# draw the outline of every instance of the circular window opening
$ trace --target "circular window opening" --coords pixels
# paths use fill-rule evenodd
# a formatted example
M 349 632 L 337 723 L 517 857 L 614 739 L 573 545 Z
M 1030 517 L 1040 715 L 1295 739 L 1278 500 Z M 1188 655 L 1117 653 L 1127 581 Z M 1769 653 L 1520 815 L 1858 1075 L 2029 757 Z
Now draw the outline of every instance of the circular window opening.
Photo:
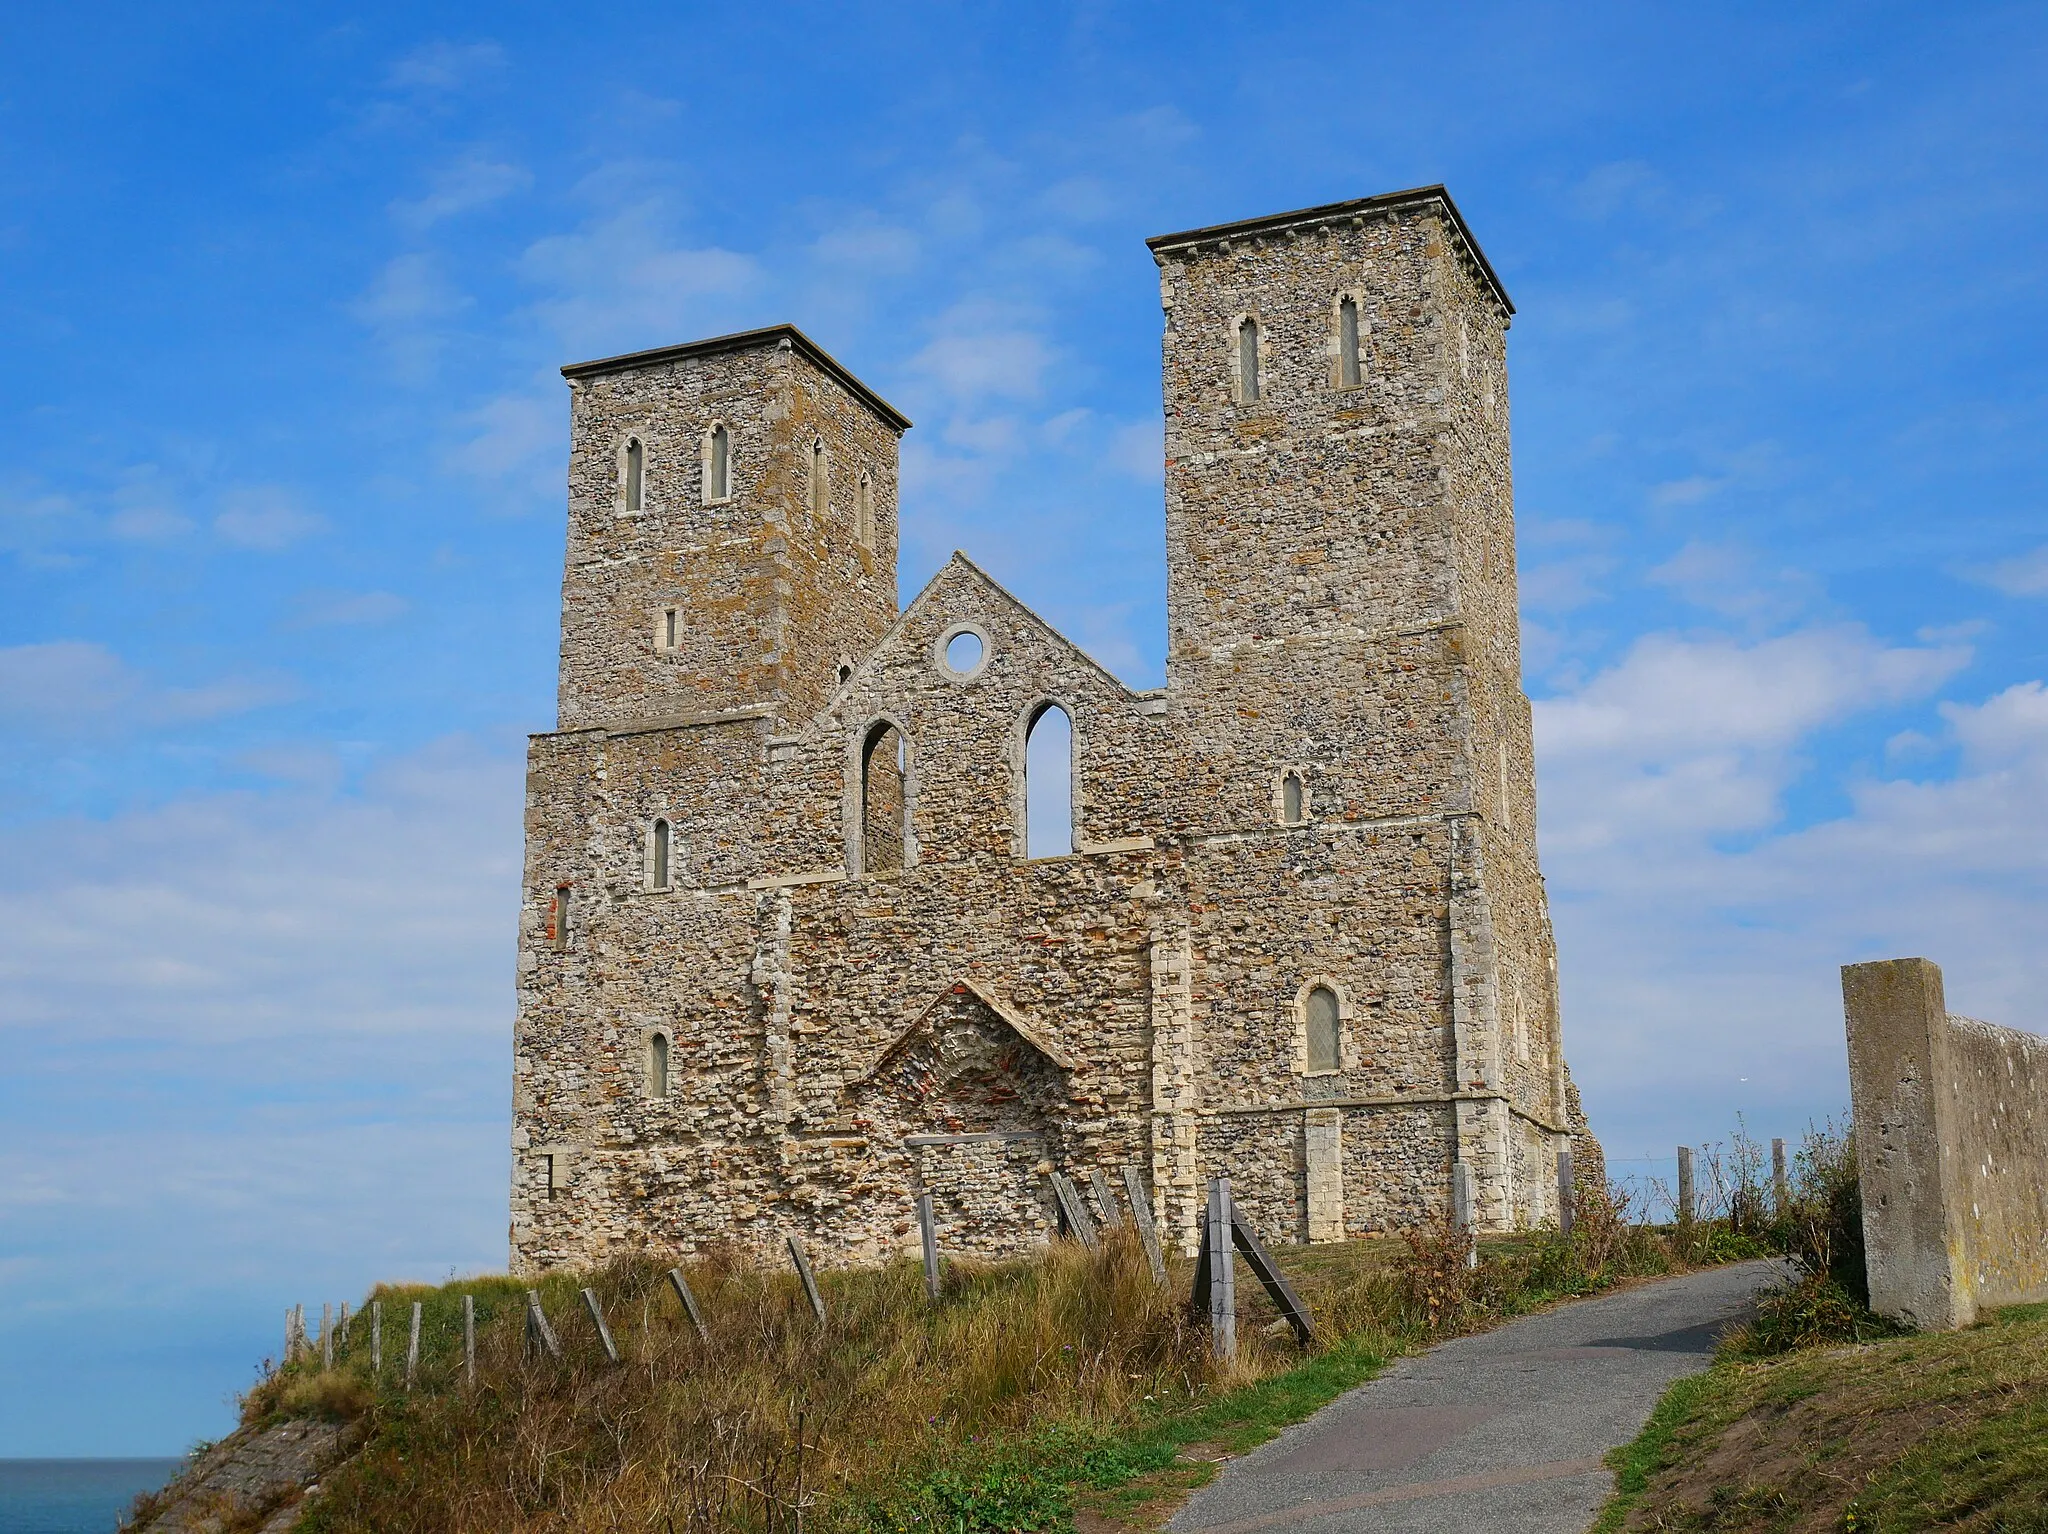
M 945 660 L 948 668 L 958 675 L 965 675 L 974 671 L 981 663 L 984 651 L 983 641 L 979 635 L 971 631 L 964 630 L 952 636 L 945 648 Z

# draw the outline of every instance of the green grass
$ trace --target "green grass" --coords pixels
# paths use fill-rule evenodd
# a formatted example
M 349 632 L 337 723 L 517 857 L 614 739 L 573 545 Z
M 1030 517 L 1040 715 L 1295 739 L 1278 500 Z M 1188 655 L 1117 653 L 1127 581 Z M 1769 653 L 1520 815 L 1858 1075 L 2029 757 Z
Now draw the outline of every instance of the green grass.
M 1595 1529 L 1604 1534 L 1627 1528 L 1757 1534 L 1796 1527 L 1911 1534 L 1934 1528 L 2048 1534 L 2048 1304 L 2004 1310 L 1974 1329 L 1800 1350 L 1758 1362 L 1733 1349 L 1708 1373 L 1680 1381 L 1666 1395 L 1637 1439 L 1611 1456 L 1618 1487 Z

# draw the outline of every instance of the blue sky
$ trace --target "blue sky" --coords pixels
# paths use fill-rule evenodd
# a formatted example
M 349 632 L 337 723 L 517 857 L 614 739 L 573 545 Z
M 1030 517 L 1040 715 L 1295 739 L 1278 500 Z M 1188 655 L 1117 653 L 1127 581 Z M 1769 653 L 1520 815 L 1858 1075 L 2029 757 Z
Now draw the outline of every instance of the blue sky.
M 1836 965 L 1908 951 L 1945 963 L 1953 1007 L 2044 1030 L 2048 678 L 2048 290 L 2048 12 L 2025 6 L 1224 6 L 602 7 L 7 7 L 0 83 L 0 1156 L 0 1455 L 162 1452 L 219 1432 L 291 1304 L 501 1264 L 522 737 L 551 723 L 566 417 L 560 363 L 786 319 L 801 325 L 919 423 L 905 443 L 903 593 L 962 547 L 1135 685 L 1159 681 L 1164 651 L 1157 289 L 1145 235 L 1439 180 L 1448 183 L 1521 309 L 1510 339 L 1528 690 L 1537 701 L 1544 851 L 1560 939 L 1569 1055 L 1619 1171 L 1731 1126 L 1784 1134 L 1845 1104 Z

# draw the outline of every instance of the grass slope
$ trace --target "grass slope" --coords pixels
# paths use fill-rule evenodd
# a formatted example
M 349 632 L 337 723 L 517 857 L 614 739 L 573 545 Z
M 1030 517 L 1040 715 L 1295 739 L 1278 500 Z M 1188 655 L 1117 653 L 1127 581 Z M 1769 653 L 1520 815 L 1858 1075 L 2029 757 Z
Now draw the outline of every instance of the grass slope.
M 950 1262 L 941 1300 L 928 1302 L 917 1263 L 820 1275 L 829 1318 L 820 1326 L 790 1275 L 715 1255 L 687 1267 L 710 1329 L 699 1338 L 652 1258 L 626 1257 L 594 1273 L 551 1275 L 535 1284 L 563 1351 L 555 1360 L 527 1342 L 523 1284 L 502 1278 L 382 1291 L 383 1369 L 371 1369 L 368 1315 L 354 1316 L 330 1370 L 308 1357 L 269 1375 L 244 1403 L 247 1428 L 310 1415 L 363 1422 L 365 1447 L 328 1477 L 298 1526 L 315 1534 L 665 1530 L 728 1534 L 966 1534 L 1155 1524 L 1226 1457 L 1246 1451 L 1369 1377 L 1396 1354 L 1627 1278 L 1755 1254 L 1752 1244 L 1679 1243 L 1601 1206 L 1568 1241 L 1553 1234 L 1485 1244 L 1477 1269 L 1467 1268 L 1468 1239 L 1449 1231 L 1277 1253 L 1317 1317 L 1319 1348 L 1304 1356 L 1254 1285 L 1241 1284 L 1240 1356 L 1221 1364 L 1187 1310 L 1185 1265 L 1162 1290 L 1127 1231 L 1090 1254 L 1063 1242 L 1034 1259 L 997 1265 Z M 463 1370 L 460 1316 L 465 1293 L 478 1312 L 476 1382 Z M 624 1362 L 607 1363 L 580 1291 L 596 1294 Z M 422 1306 L 421 1353 L 413 1389 L 402 1386 L 412 1304 Z
M 2009 1308 L 1976 1328 L 1795 1353 L 1763 1362 L 1726 1359 L 1708 1373 L 1679 1382 L 1662 1400 L 1639 1439 L 1615 1455 L 1618 1491 L 1596 1528 L 1597 1534 L 1623 1530 L 1724 1531 L 1728 1534 L 1818 1530 L 1894 1534 L 1933 1529 L 2048 1534 L 2048 1305 Z

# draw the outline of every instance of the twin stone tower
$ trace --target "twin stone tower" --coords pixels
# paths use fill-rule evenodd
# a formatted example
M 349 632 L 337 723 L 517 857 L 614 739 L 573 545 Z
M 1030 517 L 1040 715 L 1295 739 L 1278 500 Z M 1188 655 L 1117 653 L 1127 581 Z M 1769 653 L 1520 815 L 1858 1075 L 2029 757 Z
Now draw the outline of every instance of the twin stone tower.
M 572 430 L 558 727 L 531 742 L 514 1063 L 511 1260 L 525 1274 L 639 1245 L 675 1253 L 722 1241 L 762 1250 L 794 1233 L 825 1261 L 870 1263 L 916 1247 L 916 1198 L 931 1195 L 943 1249 L 996 1256 L 1042 1243 L 1058 1226 L 1048 1174 L 1138 1167 L 1168 1238 L 1191 1250 L 1206 1178 L 1227 1173 L 1240 1208 L 1270 1240 L 1343 1240 L 1442 1216 L 1462 1186 L 1479 1229 L 1508 1231 L 1556 1217 L 1558 1151 L 1601 1174 L 1561 1049 L 1555 950 L 1538 863 L 1529 704 L 1521 688 L 1505 352 L 1512 305 L 1447 193 L 1435 186 L 1160 237 L 1169 636 L 1165 687 L 1133 692 L 960 554 L 902 609 L 897 598 L 899 439 L 911 423 L 791 325 L 569 366 Z M 1027 855 L 1027 739 L 1049 709 L 1071 722 L 1071 853 Z

